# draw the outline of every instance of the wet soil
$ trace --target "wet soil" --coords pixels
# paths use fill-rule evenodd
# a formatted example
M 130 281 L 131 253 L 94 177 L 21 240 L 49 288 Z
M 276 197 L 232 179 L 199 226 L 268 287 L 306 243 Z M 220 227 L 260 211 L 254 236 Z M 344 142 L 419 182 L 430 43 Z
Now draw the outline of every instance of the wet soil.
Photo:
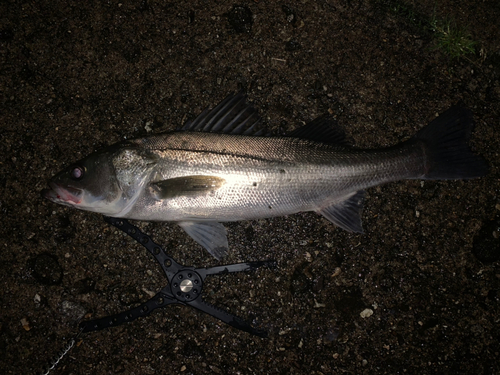
M 103 221 L 101 215 L 67 209 L 40 198 L 50 176 L 65 166 L 102 147 L 124 139 L 171 130 L 236 90 L 243 89 L 262 115 L 269 130 L 280 135 L 328 112 L 344 127 L 352 144 L 361 147 L 389 146 L 406 139 L 451 105 L 461 101 L 475 113 L 472 147 L 489 161 L 490 173 L 484 178 L 468 181 L 401 181 L 368 190 L 363 216 L 365 235 L 348 234 L 312 212 L 274 219 L 228 224 L 230 254 L 221 264 L 275 258 L 279 268 L 212 278 L 207 286 L 207 299 L 269 331 L 269 338 L 262 339 L 234 329 L 189 307 L 173 306 L 129 324 L 81 336 L 54 374 L 323 374 L 340 373 L 499 374 L 500 227 L 499 120 L 500 79 L 499 6 L 497 1 L 424 1 L 417 5 L 385 0 L 288 2 L 284 1 L 143 1 L 129 2 L 4 1 L 0 5 L 0 203 L 1 217 L 0 288 L 0 367 L 3 374 L 28 374 L 41 369 L 75 333 L 78 321 L 120 312 L 143 302 L 164 285 L 161 270 L 142 248 Z M 140 223 L 141 228 L 167 247 L 173 257 L 186 264 L 202 267 L 220 264 L 177 228 L 169 223 Z M 427 26 L 432 17 L 453 19 L 456 26 L 469 29 L 477 53 L 454 60 L 444 53 Z

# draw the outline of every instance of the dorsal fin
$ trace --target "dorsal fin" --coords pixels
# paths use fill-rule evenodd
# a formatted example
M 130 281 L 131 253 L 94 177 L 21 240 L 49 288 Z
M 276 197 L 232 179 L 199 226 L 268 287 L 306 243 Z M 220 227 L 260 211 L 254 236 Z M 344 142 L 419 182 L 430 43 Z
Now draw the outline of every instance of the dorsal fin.
M 185 131 L 197 131 L 221 133 L 232 134 L 255 135 L 257 125 L 261 122 L 261 118 L 253 105 L 246 102 L 246 95 L 241 91 L 236 94 L 230 94 L 212 110 L 206 109 L 198 116 L 193 120 L 189 120 L 181 129 Z
M 327 116 L 317 118 L 309 123 L 295 130 L 287 136 L 292 137 L 306 139 L 318 142 L 327 143 L 335 145 L 339 145 L 346 146 L 345 139 L 345 134 L 342 128 L 338 126 L 335 120 Z

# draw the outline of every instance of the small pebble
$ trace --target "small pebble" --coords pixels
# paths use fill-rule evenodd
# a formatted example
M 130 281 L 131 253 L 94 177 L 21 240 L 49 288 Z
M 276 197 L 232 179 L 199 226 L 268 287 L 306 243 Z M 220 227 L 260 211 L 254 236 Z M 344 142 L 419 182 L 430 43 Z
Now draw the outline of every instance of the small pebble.
M 367 318 L 373 315 L 373 311 L 374 310 L 366 308 L 368 309 L 363 310 L 360 314 L 361 317 L 363 318 Z
M 339 275 L 340 275 L 341 271 L 341 268 L 340 267 L 336 267 L 334 270 L 333 275 L 332 273 L 331 277 L 335 277 Z
M 31 330 L 31 326 L 28 320 L 26 319 L 28 318 L 22 318 L 20 322 L 21 322 L 22 326 L 26 331 L 30 331 Z

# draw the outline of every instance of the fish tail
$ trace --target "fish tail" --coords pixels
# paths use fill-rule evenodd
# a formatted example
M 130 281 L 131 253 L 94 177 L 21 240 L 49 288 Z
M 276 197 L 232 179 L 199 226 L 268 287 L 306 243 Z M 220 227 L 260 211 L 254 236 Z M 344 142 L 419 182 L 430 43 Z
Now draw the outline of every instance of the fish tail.
M 468 143 L 470 138 L 473 127 L 473 119 L 472 112 L 465 108 L 456 106 L 451 108 L 432 121 L 424 128 L 416 134 L 415 139 L 424 142 L 426 155 L 424 179 L 434 180 L 455 179 L 469 179 L 481 177 L 488 173 L 488 166 L 485 160 L 480 156 L 474 154 L 471 150 Z

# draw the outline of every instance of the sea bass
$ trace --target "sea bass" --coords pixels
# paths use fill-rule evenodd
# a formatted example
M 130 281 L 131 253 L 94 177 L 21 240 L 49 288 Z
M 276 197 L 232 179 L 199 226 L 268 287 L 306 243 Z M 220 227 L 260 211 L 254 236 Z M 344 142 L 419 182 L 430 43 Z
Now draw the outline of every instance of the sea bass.
M 121 142 L 93 154 L 67 168 L 51 179 L 50 188 L 43 191 L 43 196 L 56 203 L 113 217 L 147 221 L 174 221 L 218 260 L 228 252 L 227 232 L 221 222 L 267 218 L 292 214 L 304 211 L 315 211 L 339 227 L 352 232 L 362 232 L 361 215 L 365 188 L 403 179 L 469 179 L 484 176 L 487 172 L 487 165 L 483 158 L 472 153 L 467 144 L 472 128 L 472 113 L 464 108 L 452 107 L 418 132 L 413 138 L 393 147 L 371 150 L 354 149 L 345 144 L 343 132 L 327 118 L 319 118 L 286 136 L 276 137 L 264 136 L 254 130 L 261 119 L 253 106 L 247 103 L 245 95 L 241 93 L 229 96 L 212 110 L 205 110 L 194 121 L 188 121 L 181 130 Z

